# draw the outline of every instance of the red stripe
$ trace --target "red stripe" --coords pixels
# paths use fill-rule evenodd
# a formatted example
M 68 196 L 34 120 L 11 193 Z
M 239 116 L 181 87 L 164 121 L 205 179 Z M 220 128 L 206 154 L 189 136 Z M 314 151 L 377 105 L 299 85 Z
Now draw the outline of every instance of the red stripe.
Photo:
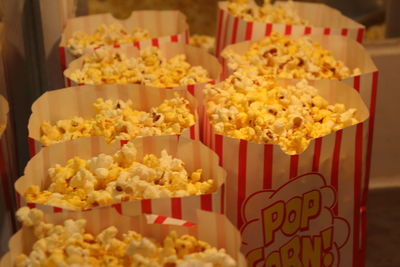
M 329 28 L 324 28 L 324 33 L 323 31 L 324 35 L 330 35 L 331 29 Z
M 58 207 L 53 207 L 53 212 L 56 213 L 62 213 L 63 209 Z
M 318 172 L 319 168 L 320 157 L 321 153 L 322 142 L 322 138 L 317 138 L 316 140 L 315 138 L 314 153 L 313 160 L 312 171 L 314 172 Z
M 190 227 L 194 225 L 196 224 L 190 222 L 186 222 L 181 226 Z
M 171 199 L 172 217 L 175 218 L 181 219 L 182 217 L 182 209 L 181 198 L 171 198 Z
M 348 32 L 348 29 L 347 28 L 343 28 L 341 32 L 341 35 L 346 36 L 347 36 Z
M 290 174 L 289 179 L 291 179 L 297 176 L 298 172 L 299 155 L 294 155 L 290 156 Z
M 265 36 L 269 36 L 271 34 L 272 30 L 272 24 L 268 23 L 269 24 L 266 24 L 265 32 Z
M 188 44 L 189 44 L 189 32 L 187 29 L 185 32 L 185 43 Z
M 253 22 L 247 22 L 246 29 L 245 41 L 246 40 L 251 40 L 252 36 L 253 28 Z
M 166 216 L 158 216 L 154 222 L 154 224 L 163 224 L 164 222 L 167 218 Z
M 190 139 L 195 140 L 196 139 L 195 136 L 195 125 L 191 126 L 190 126 L 189 130 L 190 128 Z
M 263 181 L 263 189 L 270 189 L 272 186 L 272 178 L 273 158 L 273 145 L 267 144 L 265 145 L 264 146 L 264 158 Z
M 143 213 L 152 213 L 152 207 L 151 200 L 149 199 L 145 199 L 141 200 L 141 208 Z
M 304 30 L 304 34 L 307 35 L 311 34 L 311 30 L 312 32 L 311 27 L 307 26 L 306 26 Z
M 171 42 L 178 42 L 178 36 L 176 35 L 172 35 L 171 38 Z
M 221 9 L 219 12 L 218 20 L 218 24 L 216 45 L 217 58 L 219 56 L 220 46 L 221 48 L 222 36 L 222 26 L 224 14 L 224 11 Z
M 340 130 L 336 132 L 335 142 L 334 151 L 332 162 L 331 177 L 331 185 L 336 191 L 337 193 L 338 189 L 338 179 L 339 169 L 340 155 L 340 151 L 342 136 L 343 130 Z M 334 211 L 337 216 L 338 213 L 338 209 L 337 202 L 334 207 Z
M 12 227 L 14 231 L 18 229 L 16 229 L 16 224 L 15 217 L 12 211 L 13 211 L 13 207 L 12 190 L 12 185 L 11 187 L 12 180 L 8 173 L 6 169 L 6 162 L 2 155 L 3 147 L 2 148 L 2 143 L 0 141 L 0 176 L 3 192 L 5 207 L 10 213 L 10 218 L 12 223 Z
M 152 41 L 152 46 L 157 47 L 159 47 L 159 42 L 158 38 L 153 38 Z
M 128 140 L 120 140 L 120 145 L 121 147 L 128 143 Z
M 366 251 L 367 233 L 367 218 L 366 209 L 364 205 L 360 210 L 361 224 L 361 248 L 359 259 L 359 266 L 365 266 Z
M 138 42 L 134 42 L 134 46 L 139 49 L 140 49 L 140 43 Z
M 116 48 L 120 48 L 121 47 L 120 44 L 114 44 L 113 47 Z
M 222 138 L 224 138 L 220 135 L 215 135 L 215 151 L 219 157 L 219 165 L 222 166 L 223 162 L 223 149 Z
M 292 25 L 286 25 L 285 28 L 285 35 L 290 35 L 292 32 Z
M 28 138 L 29 152 L 30 158 L 34 157 L 36 153 L 35 148 L 35 140 L 29 137 Z
M 122 206 L 119 202 L 118 204 L 114 204 L 112 205 L 119 214 L 122 214 Z
M 212 198 L 210 194 L 206 194 L 208 195 L 203 195 L 199 196 L 201 197 L 201 209 L 203 210 L 212 211 Z
M 72 82 L 71 81 L 69 78 L 65 78 L 67 79 L 67 86 L 70 87 L 71 87 Z
M 193 84 L 189 85 L 187 85 L 187 90 L 194 96 L 195 95 L 194 91 L 195 89 L 195 85 Z
M 374 129 L 376 104 L 377 91 L 378 79 L 378 71 L 377 71 L 373 73 L 372 82 L 372 88 L 370 104 L 370 114 L 368 128 L 368 141 L 367 146 L 366 161 L 365 180 L 362 204 L 365 205 L 367 201 L 368 191 L 368 187 L 370 175 L 371 163 L 373 140 Z
M 353 83 L 353 88 L 358 92 L 360 92 L 360 76 L 354 76 Z
M 364 30 L 365 32 L 364 28 L 360 28 L 357 33 L 357 42 L 361 43 L 363 42 Z
M 237 17 L 234 18 L 233 30 L 232 34 L 231 43 L 232 44 L 236 43 L 237 36 L 238 26 L 239 18 Z
M 245 199 L 246 195 L 246 176 L 247 154 L 247 141 L 243 140 L 240 140 L 239 148 L 238 169 L 238 185 L 237 192 L 238 190 L 237 209 L 237 225 L 239 229 L 242 226 L 243 222 L 241 211 L 242 209 L 242 205 Z
M 358 258 L 360 226 L 360 193 L 361 189 L 362 167 L 362 161 L 363 153 L 362 155 L 363 124 L 361 123 L 357 125 L 355 145 L 355 154 L 354 187 L 354 227 L 353 225 L 354 232 L 353 241 L 354 239 L 353 250 L 353 266 L 358 266 Z
M 35 208 L 36 206 L 36 204 L 34 203 L 27 203 L 27 206 L 31 209 Z
M 66 68 L 66 60 L 65 49 L 64 47 L 60 47 L 59 50 L 60 62 L 62 70 L 62 73 Z

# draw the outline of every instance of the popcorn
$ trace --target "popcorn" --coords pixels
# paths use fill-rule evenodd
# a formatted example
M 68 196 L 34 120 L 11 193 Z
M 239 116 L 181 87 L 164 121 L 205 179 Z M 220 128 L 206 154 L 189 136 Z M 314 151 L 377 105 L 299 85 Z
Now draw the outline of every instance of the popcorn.
M 125 102 L 121 100 L 112 101 L 112 100 L 97 99 L 93 106 L 96 112 L 94 117 L 85 119 L 80 117 L 74 117 L 71 119 L 60 120 L 52 124 L 46 121 L 41 124 L 41 136 L 40 141 L 46 146 L 60 142 L 90 136 L 103 136 L 108 143 L 118 140 L 127 140 L 142 136 L 169 135 L 180 134 L 184 129 L 188 128 L 195 123 L 195 118 L 188 107 L 189 101 L 177 95 L 173 98 L 164 100 L 158 107 L 151 108 L 150 112 L 141 111 L 132 109 L 132 104 L 131 99 Z M 107 176 L 103 166 L 96 166 L 101 163 L 87 162 L 96 167 L 100 175 Z
M 232 70 L 237 70 L 240 68 L 245 68 L 251 66 L 255 66 L 261 74 L 267 77 L 274 77 L 300 79 L 342 79 L 361 74 L 360 69 L 356 68 L 352 70 L 341 61 L 336 59 L 332 56 L 331 52 L 325 49 L 317 42 L 311 40 L 310 37 L 300 37 L 296 39 L 273 32 L 270 36 L 252 44 L 248 50 L 243 55 L 239 55 L 229 48 L 222 51 L 222 56 L 227 59 L 228 65 Z
M 122 234 L 123 238 L 119 240 L 117 227 L 110 226 L 95 236 L 85 231 L 86 219 L 73 220 L 69 219 L 60 225 L 48 224 L 43 221 L 43 211 L 23 207 L 16 213 L 22 215 L 24 227 L 32 227 L 37 238 L 30 253 L 17 255 L 15 259 L 15 266 L 19 267 L 38 266 L 153 266 L 157 267 L 166 266 L 208 266 L 231 267 L 237 266 L 236 261 L 223 249 L 218 249 L 203 241 L 189 235 L 183 235 L 178 237 L 175 231 L 170 231 L 160 244 L 156 241 L 133 231 Z M 41 219 L 33 224 L 25 217 L 37 217 Z M 48 231 L 42 233 L 39 225 L 49 225 Z
M 207 98 L 207 113 L 214 130 L 218 134 L 225 135 L 233 138 L 242 139 L 264 144 L 278 144 L 284 152 L 291 155 L 303 152 L 308 146 L 311 140 L 331 133 L 357 123 L 357 110 L 352 108 L 348 109 L 341 103 L 330 104 L 318 94 L 317 89 L 313 87 L 303 80 L 294 85 L 284 86 L 278 85 L 274 79 L 265 77 L 259 74 L 256 67 L 238 70 L 225 80 L 220 86 L 210 85 L 206 87 L 205 92 Z
M 146 29 L 140 28 L 134 28 L 130 34 L 127 29 L 124 28 L 124 26 L 118 23 L 115 23 L 110 25 L 105 25 L 103 24 L 98 27 L 95 32 L 91 34 L 79 31 L 73 33 L 72 37 L 67 41 L 67 48 L 73 55 L 78 56 L 82 55 L 86 49 L 92 49 L 103 46 L 108 46 L 127 43 L 131 43 L 144 40 L 150 39 L 150 34 Z
M 189 44 L 193 46 L 205 49 L 206 51 L 210 53 L 214 53 L 215 37 L 204 35 L 195 34 L 190 37 Z
M 308 25 L 308 22 L 300 17 L 291 0 L 284 2 L 277 2 L 273 4 L 270 3 L 270 0 L 264 0 L 263 6 L 260 7 L 252 1 L 248 0 L 229 0 L 228 7 L 228 12 L 234 16 L 249 21 L 255 21 L 259 22 L 281 24 L 304 25 Z
M 140 51 L 138 58 L 129 58 L 121 52 L 111 49 L 104 48 L 95 50 L 92 54 L 84 56 L 82 67 L 72 72 L 69 78 L 78 83 L 87 84 L 142 84 L 155 87 L 173 87 L 206 82 L 211 80 L 206 69 L 200 66 L 192 66 L 188 63 L 184 54 L 178 54 L 168 60 L 160 49 L 155 47 L 149 47 Z
M 127 143 L 113 155 L 100 154 L 87 160 L 76 157 L 67 161 L 66 165 L 62 166 L 57 164 L 48 171 L 51 183 L 45 190 L 41 191 L 38 186 L 29 186 L 24 195 L 28 202 L 52 205 L 70 209 L 85 209 L 117 203 L 124 201 L 157 198 L 181 197 L 186 196 L 208 194 L 216 191 L 216 185 L 213 179 L 205 179 L 200 168 L 191 173 L 186 170 L 183 161 L 168 154 L 166 150 L 162 150 L 160 158 L 153 154 L 144 155 L 142 159 L 138 158 L 136 149 L 133 143 Z M 27 217 L 28 210 L 21 209 L 17 215 L 28 224 L 34 225 L 38 219 Z

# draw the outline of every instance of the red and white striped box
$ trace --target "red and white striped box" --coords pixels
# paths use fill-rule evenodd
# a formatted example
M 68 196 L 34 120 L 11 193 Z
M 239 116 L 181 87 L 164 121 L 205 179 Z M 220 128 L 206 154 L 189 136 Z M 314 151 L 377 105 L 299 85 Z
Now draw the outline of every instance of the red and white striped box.
M 375 118 L 378 77 L 378 71 L 374 63 L 368 53 L 362 45 L 347 37 L 330 35 L 331 36 L 311 36 L 310 38 L 315 41 L 320 43 L 324 48 L 329 50 L 335 58 L 344 62 L 350 69 L 359 68 L 361 73 L 358 75 L 347 78 L 341 81 L 359 92 L 363 101 L 366 105 L 370 113 L 369 120 L 364 123 L 364 130 L 368 130 L 368 137 L 365 143 L 366 147 L 363 151 L 364 155 L 367 159 L 364 173 L 365 177 L 365 183 L 362 190 L 363 194 L 363 204 L 366 205 L 368 184 L 370 172 L 371 159 Z M 243 55 L 253 43 L 263 39 L 261 38 L 256 40 L 243 42 L 226 47 L 226 49 L 231 49 L 240 55 Z M 228 74 L 233 73 L 226 65 L 224 68 Z
M 196 217 L 196 210 L 199 209 L 220 213 L 224 213 L 222 200 L 223 192 L 223 185 L 225 181 L 226 173 L 218 164 L 218 155 L 199 141 L 177 136 L 154 136 L 139 138 L 131 141 L 135 146 L 137 150 L 137 157 L 140 158 L 147 154 L 159 155 L 164 148 L 172 156 L 180 159 L 185 163 L 185 167 L 189 173 L 201 168 L 204 170 L 202 176 L 213 180 L 217 186 L 217 190 L 210 194 L 171 198 L 147 199 L 117 203 L 112 206 L 121 214 L 134 216 L 143 213 L 154 214 L 191 221 Z M 51 181 L 48 175 L 48 169 L 56 164 L 65 164 L 70 159 L 77 156 L 84 159 L 88 159 L 101 153 L 111 155 L 118 151 L 125 141 L 108 144 L 100 137 L 89 137 L 61 143 L 44 148 L 34 157 L 29 162 L 25 169 L 24 175 L 16 181 L 15 186 L 17 192 L 23 196 L 29 186 L 33 185 L 37 185 L 43 190 L 48 187 Z M 28 203 L 28 206 L 35 206 L 43 210 L 47 213 L 62 213 L 66 210 L 55 206 Z
M 246 255 L 250 266 L 309 266 L 314 263 L 318 266 L 360 266 L 360 252 L 365 246 L 365 217 L 363 212 L 364 206 L 362 202 L 363 188 L 367 188 L 365 172 L 367 161 L 364 152 L 367 148 L 368 132 L 366 125 L 368 110 L 359 95 L 355 90 L 341 82 L 323 80 L 310 82 L 329 103 L 342 103 L 349 108 L 356 108 L 360 123 L 314 140 L 304 152 L 298 155 L 288 155 L 282 151 L 278 145 L 256 143 L 215 134 L 207 118 L 205 124 L 205 141 L 220 157 L 220 164 L 227 171 L 225 207 L 227 217 L 241 230 L 243 242 L 242 252 Z M 285 83 L 292 83 L 296 81 L 281 80 Z M 323 261 L 325 265 L 318 265 Z
M 75 116 L 79 116 L 84 118 L 93 117 L 95 112 L 92 106 L 98 98 L 117 100 L 119 99 L 125 101 L 131 100 L 133 104 L 131 108 L 135 109 L 147 111 L 152 107 L 158 106 L 166 99 L 173 98 L 176 94 L 188 100 L 191 112 L 195 115 L 196 123 L 181 133 L 181 136 L 188 137 L 195 140 L 200 139 L 200 131 L 199 120 L 197 112 L 197 102 L 192 95 L 185 90 L 168 90 L 140 85 L 85 85 L 81 86 L 70 87 L 46 92 L 33 103 L 32 110 L 28 125 L 28 138 L 30 157 L 32 157 L 41 150 L 43 146 L 40 141 L 41 133 L 40 126 L 45 121 L 52 123 L 64 119 L 70 119 Z
M 15 207 L 14 199 L 13 182 L 17 176 L 16 163 L 14 160 L 13 141 L 8 118 L 9 114 L 9 105 L 7 100 L 0 94 L 0 182 L 0 215 L 3 219 L 3 223 L 0 227 L 3 237 L 11 236 L 12 232 L 16 230 L 16 223 L 14 215 L 13 215 Z M 2 250 L 0 249 L 0 254 Z
M 160 243 L 170 231 L 176 231 L 178 235 L 188 234 L 193 236 L 200 240 L 204 241 L 219 249 L 224 248 L 226 252 L 237 262 L 237 267 L 243 267 L 247 266 L 246 261 L 240 250 L 241 239 L 238 231 L 229 221 L 224 215 L 198 210 L 195 220 L 195 224 L 188 227 L 184 225 L 165 224 L 161 224 L 149 222 L 145 215 L 135 216 L 128 216 L 120 215 L 112 209 L 98 209 L 82 212 L 66 212 L 59 214 L 48 213 L 43 216 L 46 223 L 59 224 L 63 224 L 66 219 L 84 219 L 87 221 L 86 226 L 86 231 L 94 235 L 96 235 L 109 226 L 115 226 L 121 234 L 131 230 L 135 231 Z M 0 266 L 5 267 L 14 266 L 15 258 L 22 253 L 29 255 L 33 245 L 37 239 L 34 235 L 32 228 L 22 227 L 9 241 L 9 251 L 0 261 Z
M 158 10 L 142 10 L 140 11 L 133 11 L 130 16 L 130 17 L 124 20 L 118 20 L 109 13 L 85 16 L 68 19 L 62 34 L 59 49 L 60 59 L 62 71 L 66 69 L 70 62 L 77 58 L 68 51 L 67 42 L 73 35 L 73 33 L 78 31 L 88 33 L 94 33 L 98 26 L 103 24 L 108 25 L 118 23 L 122 25 L 130 32 L 135 28 L 139 28 L 146 29 L 149 33 L 151 39 L 130 43 L 121 44 L 116 46 L 128 46 L 145 47 L 150 46 L 156 43 L 162 44 L 171 42 L 189 44 L 189 27 L 187 23 L 187 19 L 185 15 L 179 11 L 175 10 L 168 10 L 164 11 Z M 88 53 L 94 49 L 87 49 Z
M 184 54 L 188 63 L 193 66 L 200 66 L 207 70 L 211 80 L 208 82 L 193 84 L 185 86 L 171 87 L 164 87 L 167 89 L 179 90 L 184 89 L 188 90 L 196 99 L 198 103 L 198 114 L 201 119 L 203 116 L 203 101 L 204 97 L 203 92 L 204 87 L 209 83 L 214 83 L 219 81 L 222 72 L 222 68 L 216 57 L 208 53 L 204 49 L 187 45 L 183 43 L 153 43 L 153 46 L 159 47 L 163 54 L 168 59 L 179 54 Z M 68 67 L 64 72 L 66 86 L 79 85 L 76 81 L 70 79 L 71 72 L 81 68 L 83 64 L 85 56 L 90 56 L 91 52 L 87 54 L 71 62 Z M 124 46 L 117 48 L 112 48 L 123 53 L 129 57 L 137 57 L 139 54 L 139 50 L 137 47 L 129 46 Z
M 292 25 L 265 23 L 261 22 L 246 21 L 238 17 L 234 17 L 227 10 L 228 1 L 218 2 L 219 9 L 218 13 L 216 43 L 216 54 L 218 58 L 221 51 L 228 45 L 244 41 L 257 39 L 261 37 L 270 35 L 274 31 L 282 34 L 289 35 L 343 35 L 362 43 L 365 27 L 340 13 L 339 11 L 323 4 L 298 2 L 293 2 L 293 6 L 298 12 L 299 16 L 309 22 L 310 26 L 298 25 Z

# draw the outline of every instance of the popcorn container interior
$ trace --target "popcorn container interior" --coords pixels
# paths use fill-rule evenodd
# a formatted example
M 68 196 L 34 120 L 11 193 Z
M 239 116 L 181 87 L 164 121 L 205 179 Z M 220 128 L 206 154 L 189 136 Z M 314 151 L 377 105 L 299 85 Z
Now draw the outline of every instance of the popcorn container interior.
M 221 50 L 228 45 L 248 40 L 252 40 L 269 35 L 273 32 L 277 32 L 287 35 L 315 35 L 319 36 L 324 35 L 343 35 L 362 43 L 365 27 L 353 20 L 343 15 L 337 10 L 320 3 L 288 2 L 279 2 L 285 11 L 280 12 L 281 15 L 287 12 L 299 17 L 302 21 L 295 25 L 287 24 L 284 20 L 280 23 L 268 23 L 257 21 L 246 20 L 242 18 L 233 16 L 229 9 L 229 1 L 218 2 L 218 14 L 216 44 L 216 55 L 219 57 Z M 240 8 L 240 4 L 230 7 L 234 9 Z M 252 2 L 249 6 L 256 7 L 256 4 Z M 278 21 L 283 19 L 278 16 Z
M 93 105 L 99 97 L 105 100 L 113 100 L 132 101 L 132 109 L 149 112 L 152 107 L 158 106 L 166 100 L 174 98 L 176 96 L 181 97 L 189 102 L 188 108 L 190 113 L 194 115 L 195 124 L 182 131 L 180 135 L 195 139 L 199 139 L 199 126 L 197 112 L 197 102 L 186 90 L 167 90 L 159 88 L 154 88 L 141 85 L 86 85 L 61 89 L 48 92 L 44 94 L 32 104 L 32 114 L 29 120 L 28 128 L 29 134 L 29 148 L 31 157 L 37 153 L 44 144 L 40 141 L 42 136 L 41 127 L 42 123 L 46 121 L 53 124 L 60 120 L 66 120 L 71 119 L 77 116 L 85 118 L 93 118 L 96 114 Z
M 109 195 L 113 199 L 103 204 L 103 197 L 95 202 L 97 206 L 92 205 L 82 209 L 106 209 L 111 206 L 124 215 L 155 214 L 193 222 L 196 218 L 196 210 L 200 209 L 219 213 L 223 213 L 223 203 L 221 199 L 223 195 L 223 185 L 225 181 L 226 173 L 218 164 L 218 155 L 200 142 L 183 137 L 171 136 L 153 136 L 151 137 L 138 138 L 129 142 L 130 146 L 120 149 L 125 145 L 118 142 L 108 144 L 100 137 L 83 138 L 57 144 L 44 148 L 30 160 L 25 170 L 25 174 L 15 182 L 16 191 L 23 197 L 30 186 L 35 185 L 39 187 L 41 191 L 48 189 L 51 183 L 57 184 L 56 178 L 50 175 L 50 168 L 54 168 L 58 164 L 63 167 L 72 159 L 76 157 L 98 163 L 99 168 L 107 168 L 109 173 L 107 191 L 101 190 L 97 191 Z M 131 163 L 132 159 L 137 162 L 151 154 L 157 157 L 161 156 L 160 161 L 161 165 L 175 164 L 171 168 L 176 168 L 176 160 L 183 160 L 182 164 L 189 175 L 199 169 L 202 169 L 200 183 L 192 182 L 193 186 L 198 188 L 195 194 L 186 191 L 188 187 L 183 188 L 171 189 L 169 196 L 163 196 L 157 184 L 162 183 L 156 181 L 154 186 L 149 185 L 141 195 L 134 196 L 135 199 L 124 199 L 118 198 L 123 192 L 125 196 L 133 195 L 134 191 L 140 191 L 143 186 L 143 181 L 132 182 L 132 177 L 139 174 L 132 174 L 131 178 L 122 179 L 122 173 L 113 179 L 110 178 L 113 171 L 111 167 L 100 165 L 100 154 L 113 156 L 115 160 L 113 164 L 124 167 Z M 69 210 L 80 209 L 80 207 L 71 205 L 66 201 L 62 203 L 49 200 L 41 204 L 28 203 L 28 206 L 34 206 L 43 210 L 47 213 L 62 213 Z M 170 171 L 165 168 L 160 178 L 176 179 L 176 171 Z M 153 178 L 148 168 L 138 170 L 146 182 Z M 176 190 L 185 190 L 184 195 L 178 196 Z M 120 154 L 124 160 L 117 163 L 116 158 Z M 111 194 L 107 193 L 112 186 L 116 188 Z M 93 175 L 99 179 L 99 177 L 94 169 Z M 148 178 L 143 176 L 147 169 Z M 116 184 L 111 186 L 111 181 L 116 181 Z M 208 186 L 205 190 L 201 191 L 203 186 Z M 169 156 L 177 159 L 170 161 Z M 168 155 L 162 155 L 164 149 Z M 87 204 L 90 204 L 89 198 L 86 198 Z M 134 167 L 129 167 L 128 174 Z M 90 178 L 86 176 L 82 178 L 86 180 Z M 82 188 L 75 185 L 76 189 Z M 211 185 L 208 180 L 212 180 Z
M 170 231 L 174 231 L 179 235 L 190 235 L 198 239 L 206 242 L 217 249 L 225 249 L 226 253 L 235 261 L 238 267 L 243 267 L 247 266 L 243 254 L 240 253 L 240 234 L 236 228 L 227 220 L 225 216 L 205 211 L 198 211 L 197 214 L 195 224 L 189 227 L 183 226 L 163 224 L 153 224 L 149 223 L 145 215 L 133 216 L 126 216 L 118 214 L 114 209 L 104 209 L 81 212 L 69 212 L 58 214 L 44 213 L 44 222 L 57 225 L 62 224 L 68 219 L 82 219 L 86 220 L 86 232 L 95 235 L 99 234 L 108 227 L 115 226 L 118 231 L 117 238 L 121 238 L 123 233 L 130 231 L 134 231 L 161 244 Z M 10 251 L 0 260 L 0 266 L 13 266 L 16 259 L 21 253 L 28 254 L 32 249 L 33 244 L 37 241 L 32 227 L 24 227 L 11 238 L 9 245 Z
M 106 29 L 102 28 L 104 35 L 111 39 L 116 37 L 123 32 L 131 33 L 137 30 L 144 30 L 147 34 L 136 41 L 128 42 L 130 40 L 124 40 L 120 43 L 105 46 L 107 47 L 119 46 L 121 45 L 134 46 L 141 48 L 157 44 L 161 44 L 170 42 L 179 43 L 189 43 L 189 28 L 184 14 L 176 10 L 160 11 L 162 10 L 143 10 L 132 12 L 128 19 L 121 20 L 117 19 L 111 14 L 102 14 L 83 16 L 67 19 L 61 38 L 59 47 L 60 53 L 60 58 L 62 70 L 65 70 L 71 61 L 84 53 L 98 48 L 100 46 L 78 49 L 74 46 L 79 45 L 79 41 L 72 42 L 75 32 L 83 32 L 87 34 L 94 34 L 98 28 L 104 24 Z M 122 30 L 118 27 L 112 30 L 106 28 L 116 24 L 122 25 Z
M 359 94 L 352 88 L 338 81 L 321 80 L 312 82 L 318 93 L 330 103 L 342 103 L 347 107 L 357 109 L 356 116 L 359 123 L 310 141 L 305 151 L 299 154 L 288 155 L 277 145 L 263 144 L 232 138 L 215 133 L 209 121 L 205 122 L 205 142 L 220 156 L 221 164 L 227 172 L 225 211 L 227 216 L 241 231 L 243 242 L 242 251 L 247 258 L 249 266 L 289 266 L 293 264 L 300 266 L 323 262 L 325 266 L 359 266 L 361 251 L 365 246 L 365 215 L 363 211 L 362 195 L 365 194 L 365 182 L 366 158 L 364 152 L 367 147 L 368 130 L 363 123 L 368 119 L 369 113 Z M 296 81 L 280 80 L 283 85 L 292 84 Z

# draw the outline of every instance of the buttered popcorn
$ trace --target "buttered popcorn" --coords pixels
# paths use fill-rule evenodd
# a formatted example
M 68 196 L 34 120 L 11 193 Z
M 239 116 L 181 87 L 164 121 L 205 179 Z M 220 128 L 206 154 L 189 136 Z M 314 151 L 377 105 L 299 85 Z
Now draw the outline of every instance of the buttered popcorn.
M 106 25 L 102 24 L 96 29 L 94 33 L 89 33 L 78 31 L 73 33 L 72 37 L 67 40 L 67 48 L 73 55 L 78 56 L 82 55 L 86 49 L 91 49 L 103 46 L 108 46 L 127 43 L 131 43 L 148 39 L 150 39 L 149 33 L 146 29 L 140 28 L 135 28 L 130 32 L 122 25 L 118 23 L 115 23 L 110 25 Z
M 112 101 L 112 100 L 97 99 L 93 106 L 96 112 L 96 116 L 89 118 L 75 117 L 57 121 L 53 124 L 46 121 L 41 124 L 41 135 L 40 142 L 46 146 L 60 142 L 90 136 L 103 136 L 107 142 L 111 142 L 115 140 L 129 140 L 137 137 L 180 134 L 183 130 L 195 124 L 195 118 L 189 108 L 189 101 L 177 95 L 173 98 L 164 100 L 159 106 L 151 108 L 149 112 L 137 110 L 133 109 L 131 99 L 125 102 L 121 100 Z
M 162 150 L 160 158 L 152 154 L 145 155 L 142 159 L 138 159 L 136 149 L 132 143 L 128 143 L 113 155 L 101 154 L 88 160 L 77 157 L 70 159 L 65 166 L 56 165 L 48 170 L 51 183 L 45 190 L 41 191 L 38 186 L 30 186 L 25 193 L 26 202 L 46 204 L 71 209 L 84 209 L 132 200 L 159 198 L 179 197 L 212 193 L 216 190 L 216 185 L 213 179 L 207 179 L 202 176 L 202 169 L 195 170 L 190 175 L 185 168 L 183 161 L 168 154 L 166 150 Z
M 233 71 L 248 66 L 256 66 L 261 74 L 268 77 L 273 77 L 303 79 L 343 79 L 360 74 L 360 69 L 356 68 L 352 70 L 341 61 L 335 59 L 330 51 L 325 49 L 317 42 L 313 41 L 308 37 L 302 37 L 295 39 L 274 32 L 272 35 L 252 44 L 249 49 L 242 55 L 236 54 L 232 49 L 227 49 L 223 51 L 222 56 L 227 59 L 228 65 Z
M 70 78 L 78 83 L 89 84 L 142 84 L 157 87 L 169 87 L 182 86 L 210 81 L 210 78 L 207 70 L 200 66 L 192 66 L 188 63 L 184 54 L 178 54 L 169 59 L 165 57 L 160 49 L 155 47 L 149 47 L 140 51 L 139 57 L 128 58 L 124 53 L 111 49 L 97 49 L 91 54 L 84 57 L 82 68 L 76 70 L 71 73 Z
M 277 2 L 273 4 L 270 3 L 270 0 L 264 0 L 264 4 L 261 7 L 257 5 L 251 0 L 230 0 L 227 7 L 229 12 L 234 16 L 248 21 L 252 21 L 268 23 L 284 24 L 301 25 L 308 25 L 308 22 L 300 17 L 297 11 L 294 7 L 292 1 L 282 2 Z
M 62 224 L 57 225 L 44 222 L 44 215 L 41 210 L 24 207 L 17 210 L 17 218 L 23 223 L 24 227 L 32 227 L 37 238 L 29 254 L 20 254 L 15 259 L 14 266 L 19 267 L 42 266 L 102 266 L 117 267 L 128 266 L 132 267 L 147 266 L 157 267 L 168 266 L 186 267 L 194 266 L 237 267 L 236 261 L 222 249 L 218 249 L 190 235 L 178 236 L 175 231 L 170 231 L 161 244 L 134 231 L 130 230 L 118 237 L 118 228 L 114 226 L 109 226 L 96 235 L 85 230 L 87 221 L 83 219 L 74 220 L 68 219 Z
M 286 154 L 299 154 L 307 148 L 311 140 L 357 123 L 356 114 L 356 109 L 346 107 L 341 103 L 331 104 L 317 93 L 317 89 L 308 84 L 305 80 L 299 82 L 295 85 L 283 86 L 277 84 L 274 79 L 270 79 L 260 76 L 256 68 L 238 70 L 219 86 L 208 86 L 205 90 L 207 97 L 207 112 L 215 133 L 239 139 L 249 140 L 258 143 L 279 145 Z
M 201 48 L 205 49 L 207 52 L 212 53 L 214 52 L 215 40 L 215 38 L 211 36 L 205 35 L 201 35 L 195 34 L 190 37 L 190 42 L 189 40 L 190 45 Z

